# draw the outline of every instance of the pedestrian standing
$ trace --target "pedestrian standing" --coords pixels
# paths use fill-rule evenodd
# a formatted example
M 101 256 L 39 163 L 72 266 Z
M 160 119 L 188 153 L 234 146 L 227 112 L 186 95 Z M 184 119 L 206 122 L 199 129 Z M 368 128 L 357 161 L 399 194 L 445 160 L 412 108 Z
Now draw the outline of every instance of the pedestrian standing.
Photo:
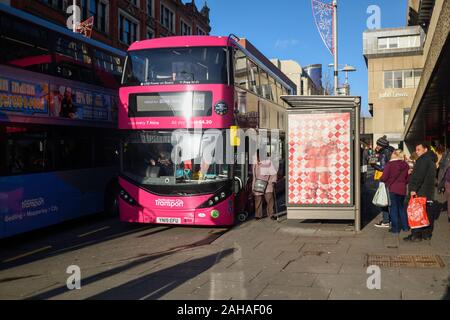
M 412 230 L 410 235 L 403 240 L 408 241 L 414 241 L 429 240 L 432 238 L 432 234 L 434 227 L 435 216 L 433 210 L 433 205 L 435 198 L 436 176 L 436 167 L 437 157 L 435 153 L 431 151 L 430 146 L 426 143 L 421 143 L 416 146 L 416 153 L 418 157 L 409 180 L 408 188 L 411 197 L 425 197 L 427 200 L 426 210 L 430 222 L 430 226 Z
M 261 160 L 258 151 L 256 162 L 252 167 L 253 175 L 252 188 L 255 200 L 255 217 L 258 221 L 263 218 L 263 200 L 265 200 L 267 209 L 267 215 L 270 219 L 275 220 L 274 213 L 274 205 L 276 205 L 274 199 L 274 185 L 277 181 L 277 173 L 271 159 Z M 266 185 L 264 192 L 263 190 L 255 191 L 255 185 L 257 181 L 261 182 Z
M 448 221 L 450 222 L 450 205 L 449 207 L 450 199 L 450 149 L 446 149 L 448 150 L 443 150 L 441 159 L 439 163 L 438 172 L 438 199 L 442 204 L 442 208 L 444 211 L 447 206 Z
M 362 184 L 365 185 L 367 181 L 368 168 L 370 155 L 369 148 L 368 146 L 365 146 L 363 150 L 362 149 L 361 162 L 362 167 L 361 174 Z
M 406 232 L 409 231 L 408 219 L 404 204 L 407 193 L 407 188 L 409 165 L 406 163 L 404 154 L 402 150 L 398 149 L 393 152 L 391 159 L 386 165 L 384 169 L 383 174 L 380 181 L 384 183 L 389 190 L 389 194 L 391 206 L 390 208 L 391 232 L 398 235 L 402 230 Z
M 372 165 L 374 169 L 378 171 L 383 172 L 386 165 L 390 160 L 391 156 L 394 151 L 394 148 L 390 146 L 387 136 L 384 136 L 377 140 L 377 145 L 375 149 L 378 155 L 378 162 Z M 384 207 L 386 208 L 381 208 L 382 220 L 374 226 L 381 228 L 390 228 L 390 222 L 389 207 Z

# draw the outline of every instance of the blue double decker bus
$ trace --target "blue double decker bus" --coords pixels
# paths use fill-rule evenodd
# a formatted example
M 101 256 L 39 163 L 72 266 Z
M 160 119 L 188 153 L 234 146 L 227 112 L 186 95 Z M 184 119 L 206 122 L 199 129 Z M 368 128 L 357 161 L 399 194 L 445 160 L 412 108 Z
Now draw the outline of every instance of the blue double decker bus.
M 0 4 L 0 239 L 86 215 L 104 211 L 106 206 L 114 206 L 115 196 L 111 193 L 118 170 L 117 156 L 118 140 L 116 136 L 118 93 L 125 53 L 19 10 Z

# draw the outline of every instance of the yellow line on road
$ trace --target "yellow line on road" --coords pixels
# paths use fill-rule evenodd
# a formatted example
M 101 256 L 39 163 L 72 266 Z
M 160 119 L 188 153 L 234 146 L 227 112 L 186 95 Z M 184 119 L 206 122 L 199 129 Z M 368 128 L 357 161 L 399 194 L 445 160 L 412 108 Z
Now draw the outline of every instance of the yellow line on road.
M 106 230 L 110 228 L 110 226 L 106 226 L 101 228 L 82 234 L 81 234 L 76 237 L 80 238 L 88 236 L 101 231 Z
M 31 255 L 47 250 L 52 248 L 52 246 L 48 246 L 38 249 L 34 250 L 30 252 L 25 253 L 2 261 L 2 263 L 6 263 L 14 261 Z

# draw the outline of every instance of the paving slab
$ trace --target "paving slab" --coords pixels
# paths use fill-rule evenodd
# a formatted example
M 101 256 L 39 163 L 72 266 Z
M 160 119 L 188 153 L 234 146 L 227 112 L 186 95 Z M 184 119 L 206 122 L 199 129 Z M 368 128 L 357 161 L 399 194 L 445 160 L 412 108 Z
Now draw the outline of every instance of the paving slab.
M 406 290 L 402 290 L 402 299 L 405 300 L 414 300 L 418 301 L 429 300 L 439 300 L 450 299 L 447 297 L 446 299 L 446 290 L 434 290 L 428 289 L 417 291 L 418 290 L 404 289 Z
M 401 300 L 402 294 L 400 290 L 395 291 L 379 290 L 370 290 L 366 288 L 365 289 L 345 288 L 340 288 L 336 289 L 332 289 L 331 293 L 328 300 Z
M 267 285 L 255 283 L 251 284 L 240 282 L 235 282 L 225 281 L 217 279 L 213 279 L 206 283 L 193 292 L 194 295 L 198 295 L 207 296 L 209 300 L 227 300 L 231 299 L 236 300 L 254 300 L 263 290 Z
M 268 285 L 257 298 L 257 300 L 328 300 L 331 290 L 331 289 L 322 288 L 302 287 L 288 287 L 284 286 Z
M 284 270 L 285 272 L 302 273 L 315 273 L 319 274 L 323 273 L 328 274 L 338 274 L 341 268 L 342 264 L 338 263 L 324 263 L 321 261 L 311 263 L 311 262 L 294 261 L 285 267 Z

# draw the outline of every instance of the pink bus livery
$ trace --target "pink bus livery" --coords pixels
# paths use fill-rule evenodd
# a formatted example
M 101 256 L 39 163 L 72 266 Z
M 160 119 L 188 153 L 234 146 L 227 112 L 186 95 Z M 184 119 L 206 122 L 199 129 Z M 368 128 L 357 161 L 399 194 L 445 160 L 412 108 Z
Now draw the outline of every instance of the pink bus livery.
M 230 141 L 230 133 L 237 129 L 269 132 L 269 145 L 275 148 L 284 156 L 284 127 L 285 106 L 279 96 L 295 93 L 295 85 L 247 41 L 240 41 L 231 37 L 188 36 L 155 39 L 136 42 L 130 46 L 125 64 L 120 92 L 119 117 L 119 128 L 122 132 L 119 207 L 121 220 L 127 222 L 154 224 L 211 226 L 232 226 L 238 218 L 243 221 L 253 209 L 251 203 L 251 169 L 247 147 L 239 155 L 237 145 L 232 144 L 232 162 L 214 159 L 209 163 L 203 162 L 202 153 L 210 144 L 225 150 L 228 143 L 219 144 L 217 140 Z M 284 187 L 284 165 L 278 171 L 280 188 Z M 270 138 L 272 129 L 282 132 L 275 138 Z M 245 138 L 238 143 L 247 146 L 253 143 Z M 240 156 L 246 160 L 239 163 L 234 160 Z

